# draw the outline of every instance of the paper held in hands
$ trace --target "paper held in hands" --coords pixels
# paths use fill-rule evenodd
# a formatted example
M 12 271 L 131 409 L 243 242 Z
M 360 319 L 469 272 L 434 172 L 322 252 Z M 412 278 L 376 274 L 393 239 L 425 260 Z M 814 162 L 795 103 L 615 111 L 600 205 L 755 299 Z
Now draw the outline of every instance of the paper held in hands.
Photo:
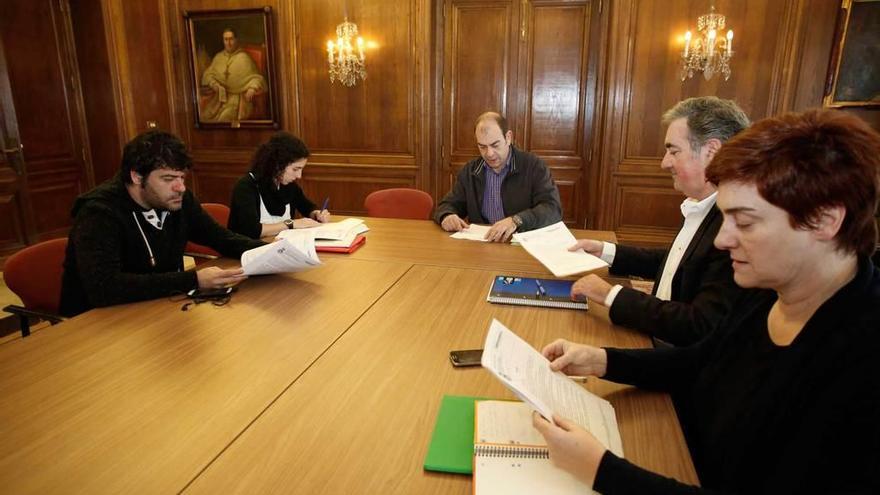
M 609 266 L 605 261 L 582 250 L 572 252 L 567 249 L 578 242 L 562 221 L 555 224 L 539 229 L 513 235 L 513 241 L 518 242 L 534 257 L 538 260 L 557 277 L 565 277 Z
M 551 371 L 548 360 L 536 350 L 498 321 L 493 319 L 485 341 L 481 364 L 523 401 L 551 422 L 554 413 L 569 419 L 589 431 L 609 450 L 619 456 L 623 456 L 622 444 L 613 407 L 609 402 L 591 393 L 560 372 Z
M 298 272 L 313 268 L 322 264 L 315 250 L 315 238 L 310 235 L 302 235 L 295 237 L 283 238 L 269 244 L 244 252 L 241 257 L 241 265 L 246 276 L 290 272 Z

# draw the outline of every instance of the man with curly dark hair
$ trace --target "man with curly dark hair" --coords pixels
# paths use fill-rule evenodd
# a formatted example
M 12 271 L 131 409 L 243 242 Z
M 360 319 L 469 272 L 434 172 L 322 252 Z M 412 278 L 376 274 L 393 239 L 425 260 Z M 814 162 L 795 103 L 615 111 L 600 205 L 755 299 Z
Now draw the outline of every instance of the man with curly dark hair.
M 174 135 L 160 131 L 149 131 L 138 136 L 125 146 L 120 171 L 115 177 L 76 199 L 72 211 L 74 224 L 70 232 L 63 273 L 60 312 L 66 316 L 73 316 L 93 308 L 162 297 L 191 290 L 226 287 L 246 278 L 241 268 L 229 269 L 210 267 L 195 271 L 183 271 L 183 252 L 187 241 L 209 246 L 225 256 L 239 258 L 244 251 L 264 244 L 234 233 L 216 223 L 185 185 L 184 178 L 192 163 L 184 144 Z
M 238 181 L 233 191 L 229 224 L 229 228 L 235 232 L 254 238 L 273 236 L 286 229 L 313 227 L 330 219 L 325 205 L 320 209 L 306 197 L 301 188 L 295 183 L 301 176 L 310 154 L 302 140 L 286 132 L 279 132 L 258 148 L 252 161 L 251 170 Z M 299 211 L 303 218 L 294 219 L 295 211 Z

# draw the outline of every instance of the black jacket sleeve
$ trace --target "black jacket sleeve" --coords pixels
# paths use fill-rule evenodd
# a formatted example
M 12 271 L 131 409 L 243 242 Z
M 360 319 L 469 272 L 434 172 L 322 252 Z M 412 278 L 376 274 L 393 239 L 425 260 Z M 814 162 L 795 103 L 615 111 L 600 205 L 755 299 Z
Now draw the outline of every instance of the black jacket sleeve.
M 230 230 L 239 234 L 255 239 L 259 238 L 262 231 L 262 226 L 260 223 L 260 206 L 259 191 L 256 182 L 246 177 L 237 182 L 233 190 L 231 201 L 231 208 L 228 226 Z
M 312 212 L 318 209 L 318 206 L 309 199 L 305 195 L 301 188 L 295 183 L 291 183 L 291 200 L 292 210 L 295 209 L 305 218 L 309 218 Z
M 623 288 L 615 298 L 609 312 L 610 319 L 616 324 L 642 331 L 677 346 L 694 344 L 715 330 L 731 310 L 742 293 L 741 289 L 736 285 L 730 272 L 730 261 L 726 252 L 718 251 L 711 255 L 717 259 L 701 265 L 702 272 L 698 274 L 687 274 L 688 267 L 683 267 L 682 277 L 690 277 L 693 281 L 688 283 L 696 286 L 694 299 L 686 301 L 666 301 L 631 288 Z
M 616 247 L 616 253 L 612 264 L 609 269 L 610 274 L 618 276 L 635 276 L 652 280 L 656 277 L 662 266 L 666 257 L 667 249 L 651 248 L 640 248 L 617 244 Z
M 700 494 L 720 494 L 718 492 L 684 484 L 676 480 L 659 475 L 637 466 L 624 459 L 618 457 L 607 450 L 600 462 L 593 488 L 604 495 L 614 495 L 618 494 L 633 495 L 656 495 L 677 494 L 687 495 Z
M 197 277 L 195 271 L 188 271 L 141 274 L 122 271 L 122 258 L 124 227 L 117 224 L 118 218 L 109 207 L 100 205 L 89 205 L 82 209 L 77 218 L 77 226 L 72 232 L 70 241 L 76 245 L 76 266 L 87 299 L 92 306 L 99 307 L 165 297 L 175 292 L 184 292 L 197 287 Z
M 529 168 L 530 177 L 529 181 L 533 186 L 531 190 L 531 203 L 532 207 L 515 213 L 519 215 L 522 220 L 520 231 L 527 231 L 553 224 L 560 221 L 562 217 L 561 201 L 558 190 L 552 178 L 550 169 L 539 159 L 537 165 Z

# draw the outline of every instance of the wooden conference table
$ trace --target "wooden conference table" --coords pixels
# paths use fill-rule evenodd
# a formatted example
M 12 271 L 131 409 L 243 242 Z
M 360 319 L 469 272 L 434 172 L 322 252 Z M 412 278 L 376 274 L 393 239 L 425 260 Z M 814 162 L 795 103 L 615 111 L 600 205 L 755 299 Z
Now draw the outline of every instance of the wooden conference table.
M 536 347 L 558 337 L 607 346 L 642 347 L 650 344 L 644 335 L 611 325 L 600 307 L 587 312 L 491 305 L 484 298 L 495 274 L 551 275 L 520 247 L 452 240 L 430 221 L 366 219 L 371 230 L 366 245 L 352 255 L 323 255 L 324 266 L 304 273 L 254 277 L 244 282 L 229 304 L 218 307 L 205 303 L 181 311 L 182 302 L 164 299 L 93 310 L 54 327 L 0 345 L 0 493 L 470 493 L 470 477 L 422 471 L 422 465 L 443 394 L 513 398 L 509 392 L 481 368 L 453 369 L 448 362 L 449 349 L 481 348 L 490 320 L 496 317 Z M 669 396 L 591 379 L 588 388 L 610 400 L 616 409 L 626 457 L 640 465 L 687 482 L 697 481 Z M 575 231 L 575 235 L 611 239 L 611 233 Z

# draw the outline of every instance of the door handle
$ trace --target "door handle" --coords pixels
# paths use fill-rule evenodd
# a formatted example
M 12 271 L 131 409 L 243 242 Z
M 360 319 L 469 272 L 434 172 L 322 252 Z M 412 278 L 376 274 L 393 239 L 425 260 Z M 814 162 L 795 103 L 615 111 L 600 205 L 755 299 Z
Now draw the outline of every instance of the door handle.
M 19 154 L 15 157 L 12 157 L 8 160 L 10 165 L 16 173 L 18 175 L 24 175 L 24 169 L 23 164 L 24 163 L 19 163 L 18 157 L 23 162 L 23 157 L 22 155 L 24 146 L 20 143 L 17 147 L 15 146 L 8 148 L 3 148 L 3 152 L 6 154 Z

